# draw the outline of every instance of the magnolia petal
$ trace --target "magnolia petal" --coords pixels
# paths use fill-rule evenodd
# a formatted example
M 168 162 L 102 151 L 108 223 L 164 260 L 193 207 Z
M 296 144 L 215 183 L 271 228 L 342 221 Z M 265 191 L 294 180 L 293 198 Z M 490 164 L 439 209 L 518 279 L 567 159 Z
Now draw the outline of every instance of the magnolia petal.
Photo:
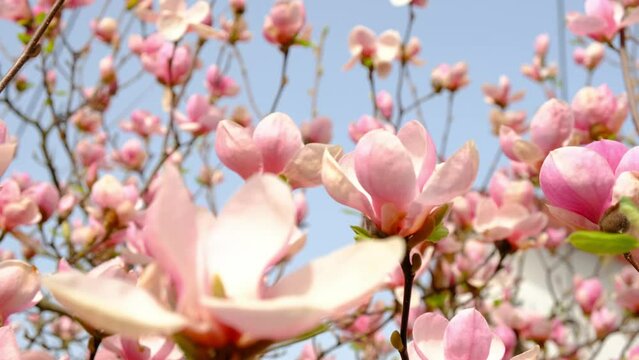
M 253 139 L 262 156 L 263 161 L 264 171 L 276 174 L 282 172 L 287 164 L 303 146 L 301 132 L 291 118 L 287 114 L 277 112 L 268 115 L 258 123 L 253 134 Z
M 523 140 L 518 140 L 514 142 L 512 150 L 518 160 L 527 164 L 535 168 L 537 167 L 539 162 L 543 160 L 545 155 L 542 149 L 539 148 L 536 144 Z
M 594 151 L 586 148 L 569 146 L 553 150 L 543 163 L 539 175 L 541 187 L 550 205 L 574 212 L 583 216 L 592 222 L 597 223 L 607 208 L 611 199 L 612 188 L 614 184 L 614 174 L 606 159 Z
M 486 360 L 501 360 L 504 356 L 505 350 L 505 346 L 503 342 L 499 336 L 495 334 L 493 334 L 492 340 L 490 346 L 488 357 L 487 356 Z
M 217 319 L 255 339 L 283 340 L 299 335 L 319 325 L 323 320 L 339 316 L 345 311 L 361 303 L 383 284 L 388 274 L 400 262 L 405 250 L 404 239 L 392 238 L 378 241 L 365 241 L 341 249 L 322 258 L 313 261 L 301 269 L 287 276 L 266 291 L 263 299 L 249 298 L 226 300 L 215 298 L 204 298 L 203 303 L 211 308 Z
M 218 157 L 222 163 L 245 179 L 256 173 L 260 173 L 263 168 L 262 156 L 257 146 L 254 142 L 248 130 L 242 127 L 236 123 L 228 120 L 223 120 L 218 124 L 215 147 Z
M 424 185 L 433 172 L 437 161 L 437 152 L 433 141 L 430 135 L 419 121 L 413 120 L 402 127 L 398 132 L 397 136 L 400 140 L 410 155 L 414 170 L 417 175 L 417 187 L 421 191 Z
M 624 18 L 620 25 L 620 27 L 626 27 L 631 26 L 639 22 L 639 8 L 635 8 Z
M 479 154 L 473 141 L 469 141 L 452 156 L 442 164 L 438 166 L 433 174 L 428 180 L 424 188 L 417 201 L 431 205 L 439 205 L 451 201 L 452 199 L 465 193 L 469 190 L 476 178 L 479 164 Z
M 601 140 L 590 143 L 584 147 L 592 150 L 596 152 L 604 158 L 608 163 L 612 171 L 616 170 L 620 162 L 628 150 L 628 148 L 622 143 L 617 141 L 607 140 Z M 639 166 L 637 168 L 631 170 L 639 170 Z M 630 158 L 634 155 L 630 155 L 629 159 Z M 635 154 L 639 154 L 639 153 L 635 152 Z
M 390 0 L 390 3 L 394 6 L 404 6 L 410 3 L 411 3 L 412 0 Z
M 583 15 L 575 15 L 577 16 L 570 17 L 567 22 L 567 27 L 576 35 L 585 36 L 589 34 L 599 33 L 606 29 L 606 22 L 598 17 Z
M 0 145 L 0 176 L 4 173 L 12 161 L 15 154 L 16 147 L 16 143 L 5 143 Z
M 171 13 L 166 12 L 161 14 L 157 22 L 158 32 L 168 41 L 174 42 L 180 39 L 186 32 L 188 28 L 188 22 L 184 18 L 177 14 Z
M 558 207 L 552 206 L 547 204 L 548 211 L 553 217 L 565 225 L 575 229 L 594 230 L 598 230 L 599 226 L 581 215 Z
M 513 360 L 536 360 L 541 353 L 540 349 L 538 345 L 535 345 L 535 347 L 527 351 L 512 358 L 510 359 Z
M 20 352 L 13 330 L 10 325 L 0 327 L 0 354 L 2 354 L 2 358 L 8 360 L 21 360 Z
M 415 349 L 419 356 L 425 359 L 432 360 L 445 360 L 444 353 L 444 348 L 443 344 L 445 331 L 449 323 L 447 319 L 438 313 L 426 313 L 419 316 L 415 321 L 413 327 L 413 336 Z
M 322 183 L 321 175 L 322 165 L 322 161 L 325 150 L 335 159 L 339 159 L 342 154 L 342 147 L 335 145 L 331 145 L 312 143 L 306 145 L 297 152 L 291 161 L 287 164 L 282 173 L 293 188 L 302 188 L 318 186 Z
M 532 142 L 545 154 L 561 146 L 570 135 L 573 129 L 574 119 L 570 106 L 564 102 L 556 99 L 552 99 L 545 102 L 539 109 L 531 121 L 530 129 Z
M 521 161 L 517 156 L 514 151 L 514 146 L 515 142 L 519 141 L 521 138 L 514 129 L 504 125 L 502 125 L 499 130 L 499 140 L 500 146 L 504 154 L 510 159 L 514 161 Z
M 362 51 L 367 50 L 374 48 L 376 39 L 375 34 L 370 28 L 360 25 L 358 25 L 353 28 L 349 34 L 348 43 L 351 56 L 355 57 L 359 57 Z
M 262 286 L 264 273 L 277 261 L 287 254 L 289 239 L 295 227 L 295 208 L 290 189 L 281 179 L 269 174 L 251 177 L 245 184 L 229 201 L 219 215 L 218 219 L 208 233 L 202 234 L 206 262 L 209 280 L 219 275 L 228 298 L 245 297 L 258 297 Z
M 40 289 L 40 281 L 38 271 L 34 266 L 19 260 L 5 260 L 0 263 L 0 322 L 11 314 L 22 311 L 33 306 L 41 298 Z
M 151 255 L 165 272 L 170 275 L 177 287 L 179 306 L 192 307 L 197 301 L 197 294 L 204 285 L 201 275 L 197 270 L 199 263 L 197 247 L 198 233 L 196 225 L 196 218 L 197 210 L 178 170 L 174 165 L 165 166 L 160 178 L 159 188 L 146 214 L 146 223 L 144 229 L 146 245 Z
M 97 282 L 95 278 L 76 272 L 68 272 L 51 275 L 42 279 L 43 284 L 63 306 L 76 316 L 91 326 L 104 331 L 129 337 L 137 337 L 147 335 L 168 335 L 176 332 L 187 325 L 187 321 L 183 317 L 164 308 L 148 292 L 120 279 L 102 278 Z
M 197 33 L 201 38 L 208 39 L 214 39 L 219 40 L 223 39 L 224 34 L 220 31 L 215 29 L 210 26 L 204 24 L 198 23 L 192 23 L 188 26 Z
M 205 20 L 207 16 L 210 16 L 210 6 L 206 1 L 200 0 L 195 3 L 189 8 L 186 11 L 183 16 L 186 22 L 190 24 L 196 24 L 200 23 Z
M 476 309 L 466 309 L 459 312 L 449 323 L 444 334 L 444 352 L 446 360 L 486 360 L 489 354 L 493 335 L 484 317 Z
M 371 219 L 375 217 L 371 206 L 370 201 L 367 197 L 348 176 L 332 155 L 327 151 L 323 154 L 323 159 L 321 173 L 322 182 L 329 195 L 336 201 L 347 206 L 358 210 Z
M 377 41 L 377 51 L 376 56 L 379 62 L 390 62 L 395 59 L 400 49 L 401 41 L 401 37 L 399 33 L 395 30 L 387 30 L 380 35 Z
M 372 199 L 376 214 L 378 214 L 382 205 L 386 203 L 392 203 L 399 209 L 405 209 L 415 197 L 417 192 L 416 181 L 416 175 L 408 152 L 396 135 L 382 129 L 369 132 L 360 139 L 354 152 L 355 162 L 355 171 L 359 182 Z
M 615 176 L 618 177 L 622 173 L 628 171 L 639 171 L 639 147 L 633 147 L 624 154 L 615 168 Z

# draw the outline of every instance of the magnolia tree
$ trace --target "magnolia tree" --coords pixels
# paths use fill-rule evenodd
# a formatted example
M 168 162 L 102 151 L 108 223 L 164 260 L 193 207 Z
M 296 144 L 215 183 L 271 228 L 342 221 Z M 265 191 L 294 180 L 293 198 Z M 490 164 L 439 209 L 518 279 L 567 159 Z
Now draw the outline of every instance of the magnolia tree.
M 0 0 L 0 18 L 13 24 L 21 44 L 14 54 L 3 48 L 7 66 L 0 85 L 4 122 L 0 122 L 0 259 L 0 359 L 242 359 L 288 357 L 308 360 L 339 357 L 464 360 L 622 358 L 639 360 L 639 347 L 632 347 L 639 332 L 639 267 L 632 251 L 639 247 L 639 147 L 632 147 L 639 124 L 635 78 L 637 67 L 630 44 L 638 42 L 631 29 L 639 19 L 639 0 L 585 0 L 585 13 L 567 13 L 565 25 L 580 45 L 574 49 L 574 64 L 588 73 L 587 84 L 575 93 L 570 103 L 556 97 L 560 69 L 548 59 L 549 35 L 541 35 L 534 41 L 534 58 L 520 71 L 541 88 L 547 98 L 528 122 L 524 112 L 510 109 L 525 93 L 512 91 L 508 76 L 482 86 L 493 134 L 500 144 L 484 184 L 476 184 L 480 156 L 473 141 L 448 152 L 455 96 L 469 84 L 466 63 L 434 65 L 429 83 L 410 74 L 422 65 L 420 40 L 412 35 L 414 22 L 429 12 L 427 0 L 391 0 L 387 11 L 406 11 L 405 32 L 390 29 L 379 34 L 362 24 L 339 36 L 344 45 L 344 70 L 359 71 L 370 90 L 370 112 L 342 129 L 356 145 L 350 153 L 331 143 L 333 124 L 317 108 L 327 30 L 312 32 L 302 0 L 276 0 L 260 25 L 248 22 L 246 1 L 127 0 Z M 353 243 L 303 262 L 298 259 L 308 240 L 306 189 L 319 186 L 326 196 L 358 215 L 352 223 Z M 298 126 L 279 104 L 287 88 L 293 51 L 313 51 L 315 63 L 304 64 L 315 77 L 310 99 L 313 119 Z M 241 55 L 246 46 L 266 41 L 282 58 L 274 94 L 254 94 L 250 84 L 251 70 Z M 540 286 L 552 300 L 548 308 L 530 308 L 525 302 L 533 296 L 520 291 L 530 279 L 523 262 L 534 253 L 542 260 L 531 273 L 543 274 Z M 444 96 L 448 104 L 442 139 L 435 143 L 424 120 L 422 103 Z M 126 109 L 128 92 L 147 94 L 137 80 L 147 78 L 160 90 L 148 109 L 134 107 L 115 119 L 109 109 Z M 624 81 L 626 93 L 616 95 L 606 84 L 591 86 L 592 76 L 605 58 Z M 228 173 L 240 175 L 232 195 L 222 205 L 214 196 Z M 583 272 L 574 263 L 574 256 L 587 253 L 595 271 Z M 395 95 L 377 88 L 380 79 L 393 75 L 397 81 Z M 602 352 L 606 341 L 619 337 L 614 354 Z M 273 98 L 269 110 L 261 109 L 256 98 Z M 217 57 L 202 57 L 204 47 L 215 49 Z M 502 153 L 510 160 L 505 168 L 497 168 Z M 95 8 L 89 23 L 80 13 Z M 188 86 L 205 83 L 201 91 Z

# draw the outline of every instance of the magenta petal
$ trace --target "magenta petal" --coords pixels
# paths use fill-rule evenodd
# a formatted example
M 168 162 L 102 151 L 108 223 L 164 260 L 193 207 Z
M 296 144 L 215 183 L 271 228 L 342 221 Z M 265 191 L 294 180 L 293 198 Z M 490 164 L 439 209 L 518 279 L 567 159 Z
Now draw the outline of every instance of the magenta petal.
M 437 152 L 433 141 L 430 135 L 422 125 L 414 119 L 402 127 L 398 132 L 397 136 L 400 140 L 408 152 L 411 158 L 417 178 L 417 186 L 420 191 L 428 179 L 434 171 L 437 160 Z
M 616 171 L 614 170 L 617 169 L 619 163 L 624 156 L 628 149 L 623 143 L 617 141 L 607 140 L 601 140 L 590 143 L 584 147 L 594 151 L 601 155 L 608 163 L 612 171 Z
M 377 215 L 384 203 L 391 203 L 401 210 L 406 209 L 407 206 L 417 195 L 416 176 L 408 151 L 396 136 L 385 130 L 375 130 L 363 136 L 359 141 L 355 150 L 355 170 L 357 178 L 362 186 L 371 196 Z
M 572 112 L 568 104 L 556 99 L 551 99 L 544 103 L 537 112 L 531 122 L 530 130 L 531 132 L 531 139 L 545 154 L 561 146 L 565 140 L 569 138 L 573 128 L 574 120 Z
M 262 156 L 265 173 L 266 172 L 277 174 L 283 171 L 287 164 L 303 146 L 302 137 L 300 131 L 290 117 L 283 113 L 272 113 L 259 122 L 254 131 L 253 135 L 253 139 Z
M 553 150 L 544 161 L 540 171 L 540 185 L 550 205 L 580 214 L 592 222 L 597 223 L 610 203 L 612 190 L 615 179 L 613 173 L 606 159 L 594 151 L 586 148 L 569 146 Z
M 625 153 L 619 162 L 615 169 L 615 176 L 619 176 L 622 173 L 626 171 L 639 171 L 639 147 L 633 147 Z
M 493 335 L 484 317 L 476 309 L 465 309 L 458 313 L 450 322 L 444 334 L 444 352 L 446 360 L 486 360 L 489 354 Z
M 218 124 L 215 147 L 218 157 L 222 163 L 245 179 L 256 173 L 261 173 L 263 166 L 262 156 L 259 149 L 254 142 L 248 130 L 233 122 L 228 120 L 223 120 Z

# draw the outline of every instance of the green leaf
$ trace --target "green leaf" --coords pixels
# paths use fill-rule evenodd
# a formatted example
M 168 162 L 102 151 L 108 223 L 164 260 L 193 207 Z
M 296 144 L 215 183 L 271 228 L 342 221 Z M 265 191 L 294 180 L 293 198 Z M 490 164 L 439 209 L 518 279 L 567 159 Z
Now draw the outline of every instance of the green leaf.
M 35 20 L 36 24 L 42 24 L 46 17 L 47 13 L 46 12 L 42 12 L 37 15 L 36 14 Z
M 49 41 L 44 48 L 45 53 L 47 54 L 51 54 L 53 52 L 54 48 L 54 41 Z
M 625 253 L 639 247 L 639 241 L 631 235 L 625 234 L 618 234 L 595 231 L 576 231 L 569 236 L 568 241 L 575 247 L 580 250 L 591 253 L 601 255 L 616 255 Z
M 447 292 L 439 292 L 441 293 L 436 293 L 431 295 L 426 298 L 426 305 L 427 303 L 429 309 L 443 309 L 448 301 L 450 294 Z
M 305 47 L 312 47 L 313 45 L 313 43 L 311 41 L 303 39 L 297 38 L 295 40 L 295 44 L 298 45 Z
M 373 236 L 365 229 L 361 227 L 352 225 L 351 228 L 354 231 L 355 235 L 355 240 L 358 241 L 367 240 L 373 238 Z
M 343 208 L 342 211 L 344 214 L 356 216 L 361 216 L 361 213 L 355 210 L 348 208 Z
M 440 224 L 432 231 L 428 238 L 428 241 L 432 242 L 436 242 L 448 236 L 449 232 L 449 230 L 444 225 Z
M 26 33 L 19 33 L 18 35 L 18 39 L 24 44 L 26 45 L 31 39 L 31 35 L 30 35 Z

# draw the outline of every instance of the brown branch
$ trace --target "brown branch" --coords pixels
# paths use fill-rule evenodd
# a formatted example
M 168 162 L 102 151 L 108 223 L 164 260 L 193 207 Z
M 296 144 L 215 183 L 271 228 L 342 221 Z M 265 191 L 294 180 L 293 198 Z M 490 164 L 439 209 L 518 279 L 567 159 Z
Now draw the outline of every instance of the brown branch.
M 0 93 L 4 90 L 9 83 L 17 74 L 30 58 L 36 53 L 36 49 L 39 44 L 40 40 L 45 33 L 48 27 L 63 6 L 65 0 L 56 0 L 51 10 L 37 30 L 17 60 L 5 75 L 0 82 Z
M 632 118 L 635 129 L 639 134 L 639 113 L 637 107 L 637 100 L 635 94 L 635 85 L 630 72 L 630 62 L 626 48 L 625 35 L 624 29 L 621 29 L 619 34 L 620 38 L 619 54 L 621 62 L 623 77 Z

